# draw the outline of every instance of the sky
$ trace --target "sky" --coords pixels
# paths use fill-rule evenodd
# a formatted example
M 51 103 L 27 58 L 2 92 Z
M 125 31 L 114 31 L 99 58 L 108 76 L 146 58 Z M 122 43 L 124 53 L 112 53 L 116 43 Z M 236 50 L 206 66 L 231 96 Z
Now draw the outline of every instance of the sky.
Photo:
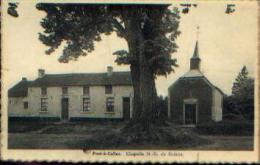
M 193 53 L 197 38 L 199 42 L 199 52 L 201 60 L 201 71 L 212 83 L 220 88 L 225 94 L 230 94 L 233 83 L 240 70 L 244 65 L 248 68 L 250 76 L 255 77 L 255 70 L 257 54 L 257 39 L 258 33 L 257 28 L 257 2 L 253 1 L 241 1 L 236 3 L 235 12 L 231 14 L 225 14 L 226 4 L 224 1 L 218 2 L 199 2 L 197 8 L 192 7 L 188 14 L 181 14 L 180 27 L 181 34 L 176 41 L 179 47 L 177 53 L 172 54 L 172 58 L 176 58 L 179 66 L 175 71 L 166 77 L 161 76 L 156 79 L 157 94 L 166 96 L 168 87 L 189 70 L 189 60 Z M 112 55 L 116 50 L 127 49 L 127 45 L 125 40 L 118 38 L 114 33 L 109 36 L 102 36 L 102 42 L 95 42 L 95 51 L 83 57 L 81 57 L 76 61 L 72 61 L 67 64 L 59 63 L 58 59 L 62 52 L 62 47 L 49 56 L 44 53 L 47 48 L 38 39 L 38 33 L 43 31 L 39 23 L 46 13 L 36 10 L 34 1 L 29 0 L 20 2 L 18 9 L 19 18 L 14 18 L 3 12 L 3 22 L 2 26 L 3 44 L 3 71 L 6 76 L 7 88 L 10 88 L 24 77 L 30 80 L 36 79 L 38 74 L 38 69 L 45 69 L 46 74 L 69 73 L 79 73 L 106 72 L 107 66 L 113 66 L 114 71 L 129 71 L 129 65 L 118 66 L 114 61 L 116 57 Z M 198 38 L 197 35 L 197 26 L 200 26 Z M 179 4 L 173 4 L 173 6 L 179 6 Z M 4 5 L 4 11 L 6 11 L 6 5 Z

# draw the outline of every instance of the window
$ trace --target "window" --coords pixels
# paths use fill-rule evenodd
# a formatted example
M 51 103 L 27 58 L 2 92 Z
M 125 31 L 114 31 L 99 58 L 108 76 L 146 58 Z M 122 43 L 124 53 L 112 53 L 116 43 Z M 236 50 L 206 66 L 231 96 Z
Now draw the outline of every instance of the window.
M 28 101 L 24 102 L 24 109 L 28 109 L 28 102 L 26 102 Z
M 47 88 L 46 87 L 42 87 L 41 90 L 41 95 L 47 95 Z
M 83 89 L 83 95 L 89 95 L 89 86 L 84 86 Z
M 87 112 L 90 111 L 90 98 L 83 98 L 83 112 Z
M 68 93 L 68 87 L 62 87 L 62 93 L 63 95 L 67 95 Z
M 112 85 L 106 85 L 105 88 L 105 94 L 112 94 Z
M 106 108 L 107 112 L 114 112 L 114 97 L 108 97 L 106 101 Z
M 48 105 L 47 104 L 47 98 L 41 98 L 41 112 L 47 112 Z

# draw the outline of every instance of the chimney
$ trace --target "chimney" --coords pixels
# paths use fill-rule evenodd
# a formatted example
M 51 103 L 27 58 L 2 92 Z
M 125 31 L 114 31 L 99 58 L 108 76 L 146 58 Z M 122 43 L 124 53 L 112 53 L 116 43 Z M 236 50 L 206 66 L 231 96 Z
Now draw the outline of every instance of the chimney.
M 107 69 L 107 75 L 110 76 L 113 74 L 113 67 L 112 66 L 108 66 Z
M 43 69 L 38 69 L 38 78 L 42 78 L 45 74 L 45 70 Z
M 27 81 L 27 78 L 26 77 L 22 77 L 22 81 Z

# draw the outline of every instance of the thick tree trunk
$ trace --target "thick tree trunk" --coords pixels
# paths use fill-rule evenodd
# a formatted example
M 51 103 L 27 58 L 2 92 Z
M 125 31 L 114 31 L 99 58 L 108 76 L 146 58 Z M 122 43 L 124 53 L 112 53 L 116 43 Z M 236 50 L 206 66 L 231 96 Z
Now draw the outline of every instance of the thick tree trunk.
M 157 94 L 155 85 L 155 81 L 152 73 L 149 67 L 147 66 L 142 66 L 142 71 L 140 71 L 141 67 L 140 64 L 132 64 L 130 68 L 131 68 L 131 73 L 133 85 L 134 93 L 134 101 L 133 118 L 134 122 L 142 121 L 143 122 L 150 122 L 156 118 L 156 104 Z
M 129 143 L 134 142 L 152 141 L 156 141 L 160 140 L 163 130 L 160 130 L 155 123 L 158 121 L 158 116 L 156 102 L 157 104 L 157 94 L 155 84 L 155 77 L 153 71 L 150 67 L 149 62 L 149 58 L 145 52 L 144 35 L 142 30 L 140 17 L 137 9 L 133 9 L 124 19 L 124 23 L 127 34 L 127 41 L 129 49 L 130 61 L 131 74 L 132 78 L 134 93 L 134 107 L 133 111 L 132 118 L 124 128 L 122 131 L 123 134 Z
M 138 13 L 132 13 L 131 17 L 128 17 L 127 21 L 125 24 L 128 34 L 128 40 L 129 52 L 134 60 L 130 64 L 132 80 L 134 88 L 134 103 L 133 118 L 133 122 L 143 123 L 141 125 L 149 125 L 156 117 L 156 99 L 157 95 L 156 90 L 154 78 L 152 71 L 149 66 L 148 61 L 145 55 L 143 42 L 143 35 L 139 20 Z
M 138 119 L 138 116 L 140 116 L 141 109 L 140 102 L 141 99 L 139 87 L 140 85 L 140 74 L 138 64 L 137 62 L 133 64 L 132 63 L 130 67 L 131 71 L 131 74 L 133 86 L 134 92 L 134 97 L 133 104 L 134 102 L 133 109 L 132 118 L 134 119 Z
M 140 62 L 140 66 L 139 64 L 140 72 L 140 87 L 141 99 L 142 111 L 140 117 L 141 121 L 146 122 L 144 123 L 148 124 L 154 121 L 156 117 L 156 90 L 154 81 L 154 77 L 152 72 L 148 64 L 148 62 L 144 54 L 143 53 L 139 55 Z

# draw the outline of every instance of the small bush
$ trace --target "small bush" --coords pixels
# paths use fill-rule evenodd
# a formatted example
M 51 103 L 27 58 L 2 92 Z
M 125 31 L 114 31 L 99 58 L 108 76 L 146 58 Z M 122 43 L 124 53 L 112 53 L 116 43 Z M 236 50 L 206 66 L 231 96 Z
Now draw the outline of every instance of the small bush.
M 200 134 L 211 135 L 223 135 L 242 136 L 253 136 L 254 132 L 254 126 L 253 122 L 243 121 L 223 121 L 219 122 L 212 122 L 198 125 L 195 129 L 196 132 Z

